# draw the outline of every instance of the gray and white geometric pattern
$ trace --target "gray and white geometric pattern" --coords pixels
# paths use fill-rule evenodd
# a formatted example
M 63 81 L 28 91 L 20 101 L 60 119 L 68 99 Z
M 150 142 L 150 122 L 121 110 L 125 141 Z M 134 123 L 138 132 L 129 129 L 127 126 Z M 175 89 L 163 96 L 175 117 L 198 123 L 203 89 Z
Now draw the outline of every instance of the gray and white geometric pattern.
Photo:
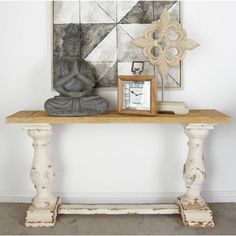
M 143 75 L 151 75 L 158 74 L 157 69 L 150 65 L 140 49 L 132 45 L 131 41 L 137 37 L 141 37 L 145 28 L 154 20 L 159 20 L 162 10 L 166 7 L 174 19 L 180 21 L 180 3 L 177 1 L 143 1 L 139 0 L 125 1 L 116 0 L 110 1 L 89 1 L 82 0 L 78 1 L 55 1 L 53 5 L 54 11 L 54 26 L 53 49 L 54 65 L 59 60 L 62 53 L 62 38 L 67 24 L 72 23 L 76 24 L 79 29 L 81 38 L 81 57 L 87 61 L 95 67 L 97 79 L 97 87 L 117 87 L 117 75 L 127 75 L 131 74 L 131 67 L 132 61 L 136 60 L 145 62 L 145 66 Z M 170 70 L 165 87 L 170 88 L 180 88 L 182 84 L 181 81 L 181 64 Z

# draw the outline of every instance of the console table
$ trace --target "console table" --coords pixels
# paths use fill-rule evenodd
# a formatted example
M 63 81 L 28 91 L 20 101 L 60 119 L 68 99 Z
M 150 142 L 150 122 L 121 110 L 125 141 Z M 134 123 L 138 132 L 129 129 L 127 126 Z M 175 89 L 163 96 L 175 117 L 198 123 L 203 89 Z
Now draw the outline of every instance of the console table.
M 34 155 L 30 175 L 36 190 L 36 194 L 27 212 L 26 221 L 26 227 L 55 226 L 57 214 L 181 214 L 184 226 L 208 227 L 213 227 L 214 224 L 211 210 L 200 194 L 203 181 L 206 177 L 206 172 L 202 155 L 203 142 L 209 131 L 219 124 L 223 124 L 229 122 L 230 118 L 226 115 L 215 110 L 191 110 L 189 114 L 185 115 L 159 114 L 153 117 L 146 116 L 120 115 L 115 112 L 111 112 L 103 115 L 84 117 L 56 117 L 48 116 L 46 112 L 42 111 L 20 111 L 6 118 L 7 123 L 22 125 L 29 135 L 33 140 Z M 55 175 L 48 153 L 49 140 L 52 133 L 52 126 L 56 124 L 71 124 L 74 123 L 144 123 L 167 124 L 182 124 L 185 132 L 189 139 L 188 144 L 189 149 L 187 159 L 183 169 L 183 175 L 186 187 L 186 193 L 182 196 L 177 198 L 176 204 L 123 204 L 119 205 L 79 204 L 63 204 L 59 197 L 55 196 L 52 190 L 52 182 Z

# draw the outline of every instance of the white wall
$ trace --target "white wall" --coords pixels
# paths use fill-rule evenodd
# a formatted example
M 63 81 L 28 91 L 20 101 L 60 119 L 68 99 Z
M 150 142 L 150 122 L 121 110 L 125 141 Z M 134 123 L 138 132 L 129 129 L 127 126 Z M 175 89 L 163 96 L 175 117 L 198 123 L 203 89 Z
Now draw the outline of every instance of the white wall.
M 52 146 L 52 158 L 57 174 L 54 187 L 55 191 L 60 193 L 67 201 L 106 202 L 132 202 L 173 201 L 174 197 L 184 190 L 184 183 L 182 179 L 182 169 L 187 153 L 186 139 L 181 126 L 171 125 L 119 124 L 86 125 L 63 125 L 54 127 Z M 19 110 L 43 109 L 43 104 L 46 99 L 55 95 L 50 89 L 51 73 L 51 2 L 0 2 L 0 79 L 1 83 L 0 106 L 0 201 L 27 201 L 34 193 L 34 189 L 29 177 L 32 155 L 31 140 L 19 125 L 7 125 L 3 122 L 6 116 Z M 215 108 L 232 116 L 231 124 L 217 127 L 209 136 L 206 141 L 205 156 L 208 173 L 204 186 L 204 194 L 209 201 L 236 201 L 236 161 L 235 157 L 236 135 L 236 80 L 235 76 L 236 60 L 236 2 L 200 2 L 183 2 L 183 19 L 184 27 L 188 32 L 189 37 L 199 42 L 201 47 L 189 52 L 184 62 L 184 90 L 178 91 L 171 91 L 166 94 L 166 99 L 181 100 L 186 101 L 191 108 Z M 109 99 L 113 107 L 115 103 L 115 92 L 106 92 L 102 94 Z

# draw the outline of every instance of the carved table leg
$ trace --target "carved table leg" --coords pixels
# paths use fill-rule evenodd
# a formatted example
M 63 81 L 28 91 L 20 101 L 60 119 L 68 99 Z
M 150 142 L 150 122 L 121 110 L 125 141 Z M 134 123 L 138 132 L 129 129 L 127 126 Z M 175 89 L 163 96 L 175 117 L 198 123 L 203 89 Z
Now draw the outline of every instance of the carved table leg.
M 213 227 L 214 225 L 211 209 L 209 207 L 201 196 L 200 194 L 202 185 L 206 177 L 206 173 L 204 163 L 202 152 L 204 139 L 207 135 L 209 131 L 214 128 L 214 125 L 189 124 L 184 127 L 185 132 L 189 139 L 188 144 L 189 148 L 187 161 L 184 166 L 183 174 L 187 190 L 185 195 L 181 197 L 177 198 L 177 203 L 180 207 L 180 210 L 183 222 L 185 226 L 206 227 Z
M 30 175 L 33 183 L 36 189 L 36 196 L 33 198 L 32 203 L 27 211 L 25 226 L 29 227 L 54 226 L 56 221 L 57 211 L 58 206 L 61 200 L 55 196 L 52 192 L 51 187 L 55 174 L 49 157 L 48 150 L 49 142 L 52 132 L 52 128 L 50 124 L 46 124 L 38 125 L 25 125 L 24 127 L 28 132 L 29 135 L 33 140 L 34 156 Z

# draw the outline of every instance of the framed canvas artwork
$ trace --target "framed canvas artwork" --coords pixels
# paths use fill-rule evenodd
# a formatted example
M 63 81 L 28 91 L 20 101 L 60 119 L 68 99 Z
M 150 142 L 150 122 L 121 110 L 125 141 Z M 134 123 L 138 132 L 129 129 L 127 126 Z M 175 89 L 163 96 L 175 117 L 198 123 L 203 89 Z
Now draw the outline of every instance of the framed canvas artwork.
M 131 44 L 131 41 L 138 37 L 141 37 L 144 29 L 155 20 L 159 20 L 161 12 L 166 7 L 174 19 L 180 21 L 180 2 L 176 1 L 144 1 L 140 0 L 124 1 L 117 0 L 107 1 L 91 1 L 80 0 L 76 1 L 53 1 L 53 69 L 54 73 L 58 62 L 63 55 L 63 38 L 68 30 L 68 25 L 72 24 L 80 34 L 80 57 L 90 63 L 94 69 L 96 76 L 96 87 L 101 88 L 110 87 L 117 87 L 118 79 L 118 75 L 132 75 L 131 69 L 133 61 L 140 61 L 144 63 L 142 75 L 147 76 L 154 76 L 160 80 L 157 70 L 152 66 L 149 63 L 142 53 L 142 50 Z M 165 86 L 167 88 L 181 88 L 182 84 L 181 75 L 181 63 L 170 70 L 168 74 Z M 53 75 L 53 85 L 55 78 Z M 161 82 L 156 83 L 161 85 Z

